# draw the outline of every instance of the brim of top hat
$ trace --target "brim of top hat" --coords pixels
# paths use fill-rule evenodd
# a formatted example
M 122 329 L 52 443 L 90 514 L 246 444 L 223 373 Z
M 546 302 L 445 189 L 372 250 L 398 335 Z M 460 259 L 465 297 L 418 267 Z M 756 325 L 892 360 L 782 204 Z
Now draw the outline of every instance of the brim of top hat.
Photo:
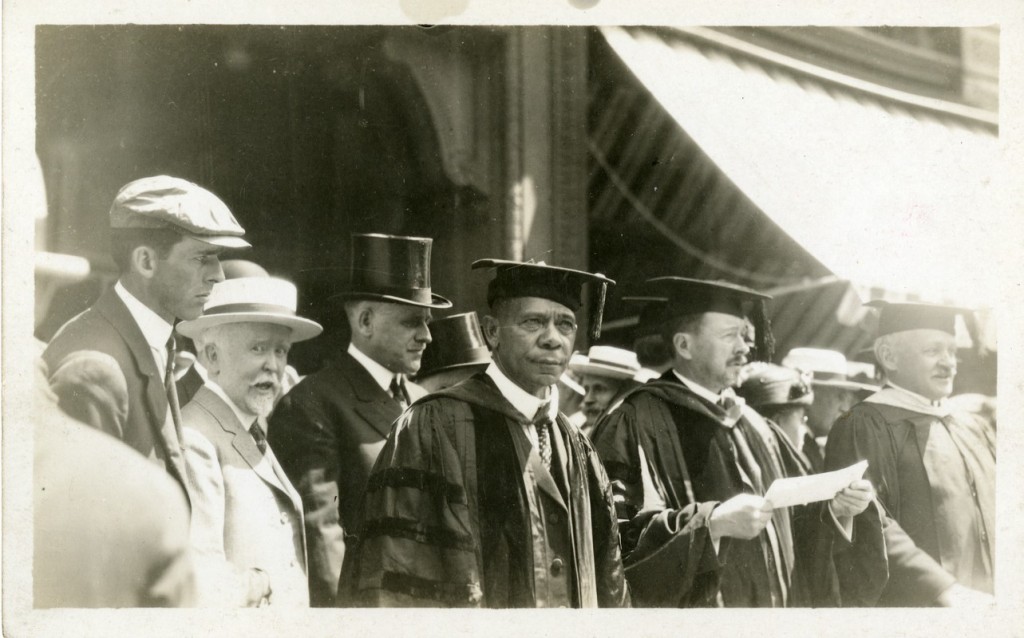
M 377 293 L 348 291 L 341 291 L 331 295 L 328 299 L 357 300 L 363 300 L 380 301 L 420 307 L 439 309 L 444 309 L 451 308 L 454 304 L 449 300 L 434 293 L 430 293 L 431 301 L 430 303 L 416 301 L 403 297 Z
M 810 385 L 820 387 L 829 387 L 854 391 L 876 392 L 880 390 L 880 386 L 875 386 L 852 381 L 834 380 L 812 380 Z
M 316 322 L 302 317 L 282 315 L 263 312 L 239 312 L 208 315 L 204 315 L 194 320 L 181 321 L 176 328 L 179 333 L 194 340 L 204 330 L 216 326 L 233 323 L 253 322 L 258 323 L 270 323 L 292 328 L 292 343 L 304 341 L 320 335 L 323 331 L 322 326 Z
M 489 365 L 491 361 L 490 356 L 478 360 L 449 364 L 427 370 L 420 370 L 415 379 L 417 381 L 429 377 L 434 374 L 446 371 L 476 366 L 485 367 Z
M 581 374 L 587 374 L 609 378 L 623 380 L 634 379 L 640 370 L 618 367 L 592 362 L 581 363 L 570 364 L 569 367 L 574 373 Z

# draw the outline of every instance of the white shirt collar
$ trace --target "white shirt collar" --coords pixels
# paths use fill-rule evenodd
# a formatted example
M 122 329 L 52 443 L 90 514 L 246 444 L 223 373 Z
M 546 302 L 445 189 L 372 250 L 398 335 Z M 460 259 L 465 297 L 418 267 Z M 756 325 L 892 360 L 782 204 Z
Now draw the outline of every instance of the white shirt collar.
M 236 417 L 242 425 L 244 429 L 248 430 L 257 418 L 257 415 L 248 412 L 237 406 L 219 385 L 213 380 L 209 378 L 204 385 L 220 397 L 232 410 Z
M 677 370 L 673 369 L 673 374 L 685 385 L 692 391 L 699 396 L 713 403 L 718 403 L 723 394 L 715 393 L 698 383 L 687 378 L 680 374 Z
M 392 380 L 398 375 L 372 359 L 350 342 L 347 352 L 368 371 L 379 386 L 386 392 L 390 392 Z
M 558 394 L 557 387 L 553 385 L 546 389 L 547 398 L 542 399 L 532 395 L 507 377 L 499 367 L 492 361 L 485 370 L 485 374 L 491 377 L 500 392 L 518 412 L 524 416 L 526 420 L 532 421 L 542 405 L 548 404 L 548 413 L 553 422 L 557 418 L 558 410 Z
M 167 343 L 173 331 L 173 326 L 167 322 L 133 295 L 118 281 L 113 288 L 125 305 L 140 329 L 148 345 L 153 349 L 162 352 L 166 351 Z

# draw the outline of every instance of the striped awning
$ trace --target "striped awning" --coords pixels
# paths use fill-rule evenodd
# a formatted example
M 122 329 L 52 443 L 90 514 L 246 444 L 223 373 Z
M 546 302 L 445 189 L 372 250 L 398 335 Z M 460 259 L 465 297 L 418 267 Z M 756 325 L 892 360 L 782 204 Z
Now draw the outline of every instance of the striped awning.
M 994 120 L 988 121 L 970 108 L 921 99 L 916 101 L 810 76 L 799 68 L 757 60 L 740 50 L 721 46 L 722 35 L 706 29 L 661 30 L 610 27 L 600 29 L 609 46 L 693 143 L 717 166 L 751 203 L 831 272 L 862 287 L 883 289 L 898 296 L 976 306 L 992 304 L 997 297 L 998 277 L 992 275 L 1001 210 L 992 183 L 1000 153 Z

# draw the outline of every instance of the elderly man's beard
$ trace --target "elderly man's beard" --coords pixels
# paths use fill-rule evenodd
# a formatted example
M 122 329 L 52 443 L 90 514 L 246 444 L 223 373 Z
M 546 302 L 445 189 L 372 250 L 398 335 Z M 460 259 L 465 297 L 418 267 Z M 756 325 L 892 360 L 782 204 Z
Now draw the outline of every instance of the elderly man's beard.
M 269 396 L 261 394 L 251 398 L 250 403 L 250 408 L 253 413 L 260 417 L 268 418 L 275 404 L 275 396 Z

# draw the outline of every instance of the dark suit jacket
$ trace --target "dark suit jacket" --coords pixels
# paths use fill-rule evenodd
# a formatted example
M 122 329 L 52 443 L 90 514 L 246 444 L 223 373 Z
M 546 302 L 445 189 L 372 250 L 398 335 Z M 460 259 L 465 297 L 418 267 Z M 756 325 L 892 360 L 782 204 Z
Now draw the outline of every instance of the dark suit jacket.
M 42 356 L 50 371 L 56 370 L 67 355 L 75 351 L 93 350 L 110 355 L 121 367 L 128 388 L 128 413 L 123 422 L 95 418 L 99 414 L 109 414 L 114 411 L 103 406 L 70 415 L 89 425 L 108 432 L 162 467 L 186 490 L 187 486 L 183 448 L 168 412 L 168 402 L 163 380 L 163 371 L 159 370 L 141 330 L 112 287 L 104 292 L 93 306 L 64 325 L 52 339 Z M 95 394 L 82 389 L 84 395 Z
M 311 606 L 327 607 L 334 605 L 345 548 L 345 534 L 354 533 L 358 526 L 359 510 L 368 477 L 394 421 L 402 414 L 399 404 L 377 384 L 368 371 L 346 352 L 319 372 L 309 375 L 282 398 L 270 420 L 268 438 L 272 448 L 303 500 L 307 538 Z M 413 402 L 425 393 L 421 388 L 407 381 L 407 389 Z

